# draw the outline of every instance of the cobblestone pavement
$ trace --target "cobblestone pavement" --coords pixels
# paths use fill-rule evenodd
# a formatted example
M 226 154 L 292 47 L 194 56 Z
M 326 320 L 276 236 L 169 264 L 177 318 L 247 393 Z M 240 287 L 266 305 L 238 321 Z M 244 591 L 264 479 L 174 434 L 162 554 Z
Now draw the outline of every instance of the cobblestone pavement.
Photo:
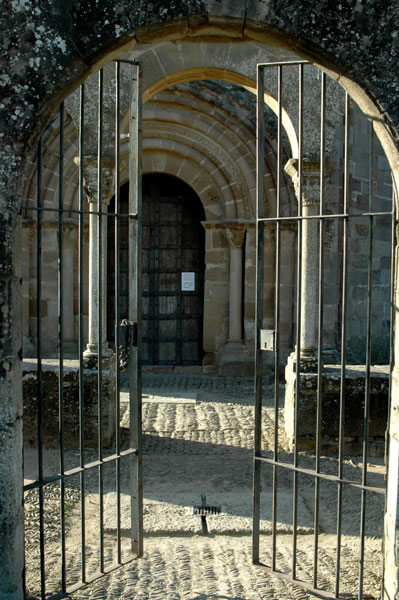
M 253 381 L 248 378 L 222 378 L 198 375 L 143 373 L 144 495 L 145 556 L 74 593 L 74 599 L 118 600 L 200 600 L 204 599 L 237 600 L 277 599 L 286 600 L 311 598 L 304 590 L 268 573 L 260 567 L 251 565 L 251 509 L 253 410 Z M 343 534 L 341 567 L 342 591 L 355 595 L 357 586 L 360 492 L 344 489 Z M 321 485 L 321 511 L 318 562 L 320 587 L 332 590 L 335 576 L 336 484 Z M 367 506 L 367 533 L 365 553 L 365 592 L 368 598 L 378 598 L 381 581 L 381 542 L 383 495 L 369 495 Z M 298 576 L 311 582 L 313 565 L 313 525 L 314 487 L 311 478 L 299 477 L 298 510 Z M 279 469 L 278 483 L 277 568 L 290 573 L 292 562 L 292 475 Z M 69 582 L 78 581 L 81 569 L 80 539 L 79 482 L 77 478 L 68 490 L 67 529 L 67 553 Z M 86 482 L 86 554 L 88 575 L 98 570 L 98 522 L 99 508 L 96 472 L 94 468 Z M 48 549 L 48 590 L 56 590 L 59 583 L 59 533 L 57 497 L 58 487 L 49 487 L 45 504 L 47 512 L 46 541 Z M 29 518 L 27 528 L 28 584 L 32 594 L 38 590 L 37 499 L 30 491 L 25 500 Z M 111 464 L 105 478 L 105 564 L 115 561 L 115 531 L 114 470 Z M 265 467 L 262 480 L 261 560 L 268 565 L 271 560 L 270 518 L 271 514 L 271 472 Z M 207 502 L 225 505 L 226 514 L 207 518 L 208 535 L 203 535 L 200 518 L 188 515 L 187 507 L 201 503 L 201 495 L 206 495 Z M 266 453 L 273 442 L 274 414 L 269 389 L 265 389 L 263 431 L 263 446 Z M 128 552 L 129 511 L 123 507 L 129 488 L 127 473 L 123 472 L 121 484 L 122 498 L 122 551 Z M 345 459 L 345 475 L 354 480 L 360 480 L 359 456 Z M 384 469 L 377 458 L 370 472 L 370 484 L 381 485 Z M 322 470 L 332 474 L 337 471 L 334 457 L 323 457 Z M 313 469 L 314 459 L 310 454 L 300 454 L 300 463 Z M 293 459 L 284 449 L 284 433 L 280 426 L 281 457 L 288 461 Z M 127 410 L 122 417 L 123 437 L 128 438 L 129 419 Z M 77 452 L 68 454 L 67 459 L 72 465 Z M 127 407 L 122 394 L 122 409 Z M 51 450 L 46 455 L 51 463 Z

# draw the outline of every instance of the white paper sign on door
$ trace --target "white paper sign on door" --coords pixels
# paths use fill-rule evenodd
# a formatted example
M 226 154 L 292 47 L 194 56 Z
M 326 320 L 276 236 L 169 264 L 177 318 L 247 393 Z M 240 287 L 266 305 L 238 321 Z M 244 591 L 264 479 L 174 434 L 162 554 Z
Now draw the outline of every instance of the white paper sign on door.
M 181 275 L 181 290 L 184 291 L 195 291 L 195 273 L 193 272 L 182 272 Z

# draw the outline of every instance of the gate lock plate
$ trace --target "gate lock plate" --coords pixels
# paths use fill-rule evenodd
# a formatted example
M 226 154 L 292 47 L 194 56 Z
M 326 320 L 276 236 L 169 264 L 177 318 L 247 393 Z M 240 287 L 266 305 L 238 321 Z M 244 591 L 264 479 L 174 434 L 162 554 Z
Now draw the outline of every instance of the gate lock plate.
M 259 346 L 260 350 L 269 351 L 275 352 L 276 331 L 272 330 L 260 329 L 259 332 Z

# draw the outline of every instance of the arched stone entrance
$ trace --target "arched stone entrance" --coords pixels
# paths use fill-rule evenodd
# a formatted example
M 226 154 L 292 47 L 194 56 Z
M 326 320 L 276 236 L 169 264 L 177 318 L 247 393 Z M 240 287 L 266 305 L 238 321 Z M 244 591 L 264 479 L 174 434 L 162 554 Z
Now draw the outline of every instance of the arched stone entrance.
M 131 14 L 124 12 L 125 5 L 104 7 L 105 14 L 97 15 L 95 9 L 90 16 L 95 34 L 82 36 L 82 24 L 86 25 L 88 15 L 69 14 L 66 22 L 62 11 L 56 13 L 55 19 L 63 24 L 57 26 L 39 11 L 29 14 L 29 4 L 20 2 L 15 8 L 15 14 L 8 16 L 11 24 L 3 32 L 15 31 L 15 38 L 8 41 L 13 54 L 18 43 L 18 65 L 5 80 L 5 100 L 12 108 L 12 119 L 8 109 L 4 126 L 6 142 L 2 150 L 3 177 L 4 261 L 4 336 L 3 357 L 5 362 L 2 386 L 5 401 L 4 424 L 7 440 L 1 463 L 5 469 L 2 492 L 6 535 L 2 547 L 7 560 L 2 561 L 2 584 L 8 595 L 10 590 L 20 592 L 22 563 L 21 550 L 21 497 L 18 491 L 13 492 L 21 465 L 20 434 L 20 364 L 19 360 L 20 336 L 17 324 L 11 326 L 9 318 L 19 319 L 19 265 L 16 209 L 19 203 L 19 187 L 22 161 L 21 154 L 28 145 L 28 132 L 42 128 L 43 117 L 79 78 L 84 78 L 90 65 L 109 58 L 116 45 L 141 43 L 173 37 L 221 35 L 230 40 L 246 35 L 262 41 L 268 40 L 291 46 L 300 54 L 312 58 L 341 76 L 341 82 L 351 89 L 364 110 L 375 119 L 375 127 L 383 140 L 395 178 L 397 173 L 398 157 L 395 142 L 399 121 L 397 104 L 395 99 L 397 84 L 395 73 L 397 50 L 395 30 L 396 7 L 394 3 L 376 3 L 372 7 L 359 6 L 359 11 L 340 12 L 340 7 L 314 5 L 306 13 L 302 3 L 271 4 L 266 7 L 260 1 L 246 5 L 229 2 L 223 10 L 214 2 L 195 3 L 183 9 L 172 7 L 167 2 L 149 13 L 130 6 Z M 397 487 L 398 424 L 394 417 L 391 422 L 392 431 L 390 485 L 386 542 L 387 563 L 394 572 L 388 586 L 396 586 L 395 531 Z M 30 34 L 45 23 L 40 47 L 45 43 L 49 49 L 44 53 Z M 38 63 L 31 57 L 40 52 Z M 378 48 L 385 48 L 384 52 L 373 52 Z M 398 385 L 394 375 L 394 391 Z M 21 84 L 29 81 L 25 90 Z M 363 12 L 364 20 L 358 17 Z

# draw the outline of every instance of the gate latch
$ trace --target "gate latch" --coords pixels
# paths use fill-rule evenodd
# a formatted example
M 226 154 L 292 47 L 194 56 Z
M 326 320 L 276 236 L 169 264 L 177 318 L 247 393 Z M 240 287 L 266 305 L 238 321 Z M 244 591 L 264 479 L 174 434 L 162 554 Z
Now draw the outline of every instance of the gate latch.
M 121 330 L 121 343 L 119 346 L 119 362 L 120 368 L 124 369 L 128 367 L 130 355 L 130 351 L 131 347 L 137 347 L 137 323 L 133 321 L 127 319 L 123 319 L 120 324 Z
M 275 347 L 276 331 L 272 330 L 261 329 L 259 332 L 259 346 L 260 350 L 269 351 L 275 352 Z

